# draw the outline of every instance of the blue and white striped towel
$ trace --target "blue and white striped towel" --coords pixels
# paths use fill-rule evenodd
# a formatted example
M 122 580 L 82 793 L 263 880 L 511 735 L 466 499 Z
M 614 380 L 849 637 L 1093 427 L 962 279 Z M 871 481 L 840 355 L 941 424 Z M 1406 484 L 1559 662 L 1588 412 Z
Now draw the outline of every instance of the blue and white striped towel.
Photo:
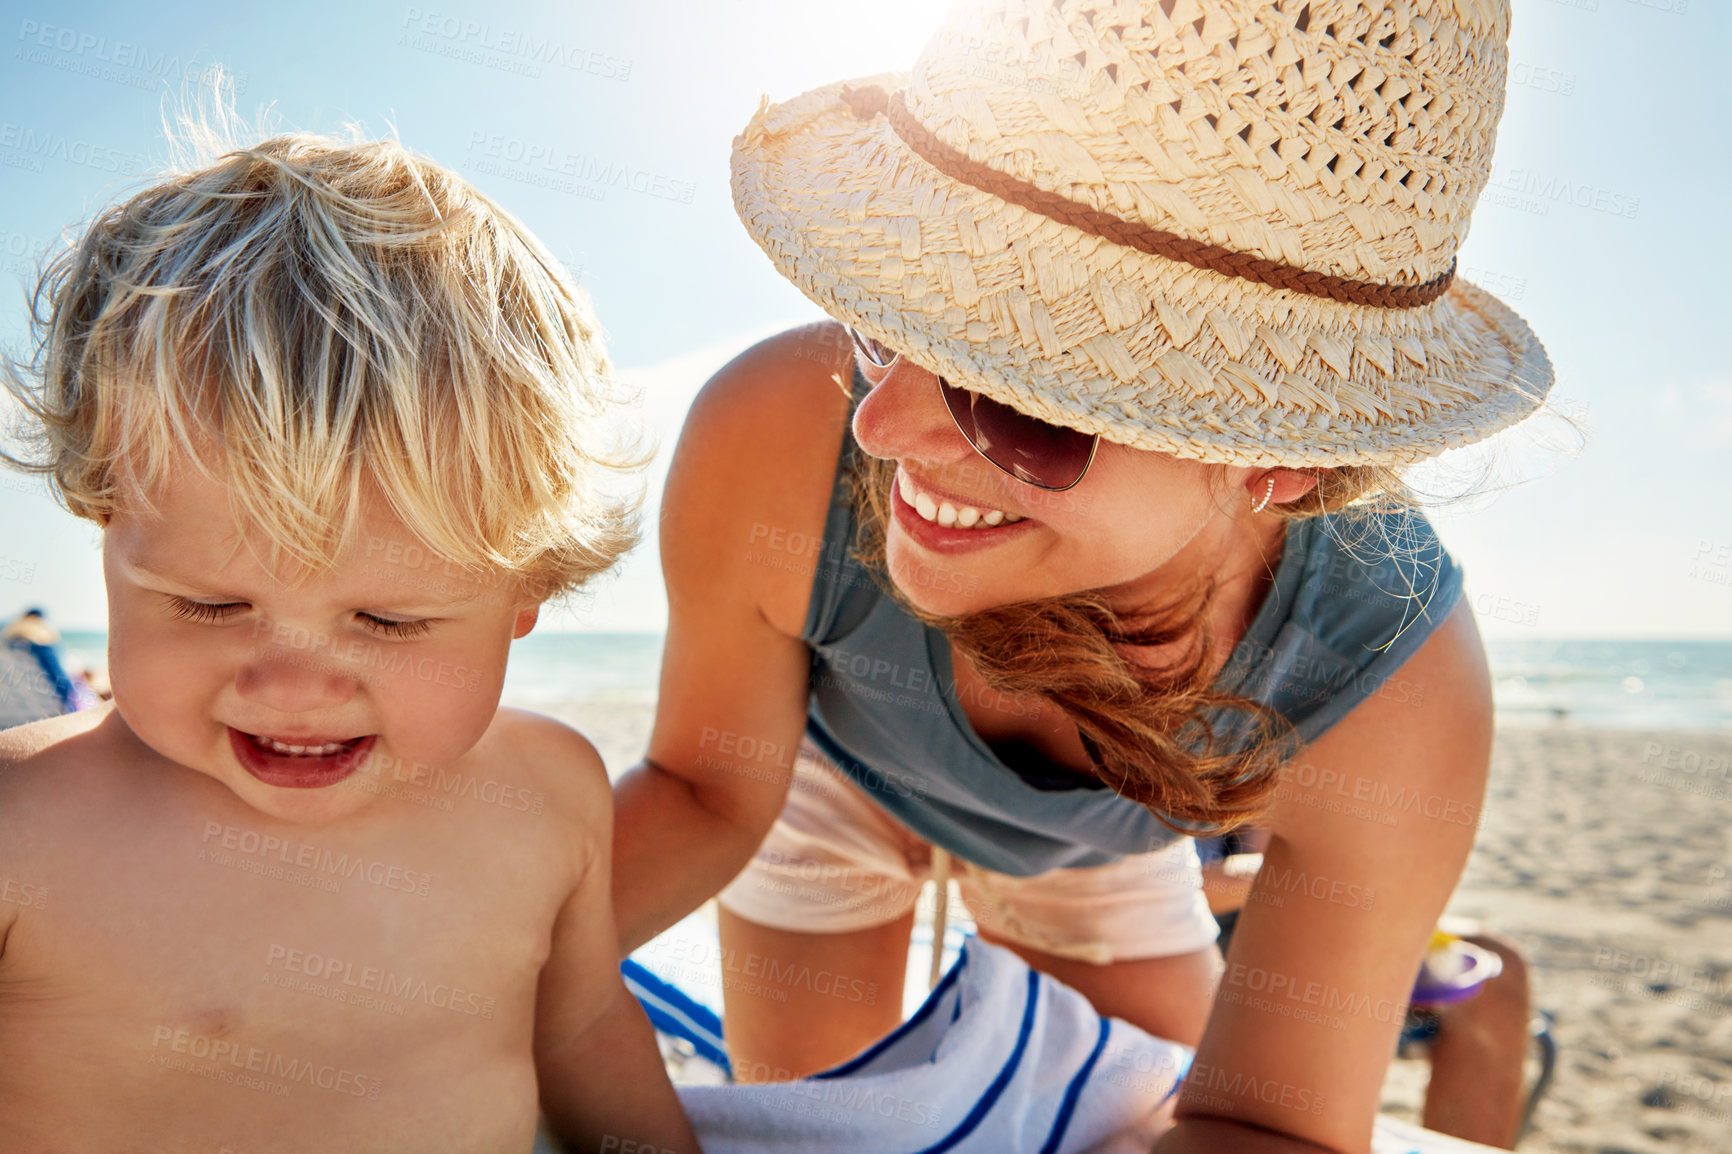
M 1103 1018 L 1079 992 L 1035 972 L 1009 951 L 970 938 L 961 957 L 922 1006 L 902 1027 L 854 1059 L 814 1077 L 791 1083 L 681 1086 L 677 1090 L 707 1154 L 1127 1154 L 1146 1151 L 1171 1123 L 1177 1088 L 1193 1063 L 1190 1048 L 1154 1037 L 1122 1020 Z M 1467 1154 L 1488 1149 L 1379 1118 L 1372 1154 Z
M 933 994 L 901 1028 L 856 1058 L 817 1076 L 793 1083 L 680 1087 L 680 1097 L 708 1154 L 809 1154 L 813 1151 L 888 1152 L 1028 1152 L 1032 1154 L 1145 1151 L 1170 1121 L 1176 1087 L 1190 1063 L 1190 1050 L 1098 1014 L 1079 993 L 1035 972 L 1009 952 L 972 939 Z

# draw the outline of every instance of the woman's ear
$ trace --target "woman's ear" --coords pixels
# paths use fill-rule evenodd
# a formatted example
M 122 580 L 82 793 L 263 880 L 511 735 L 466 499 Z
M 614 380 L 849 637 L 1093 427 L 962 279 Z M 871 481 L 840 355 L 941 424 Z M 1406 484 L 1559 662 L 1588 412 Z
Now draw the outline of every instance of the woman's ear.
M 1273 469 L 1275 485 L 1271 503 L 1284 504 L 1297 500 L 1314 490 L 1320 483 L 1320 478 L 1315 471 L 1282 468 Z
M 534 605 L 519 611 L 516 618 L 512 639 L 515 640 L 523 637 L 529 633 L 537 622 L 539 613 L 539 605 Z
M 1281 467 L 1247 469 L 1244 481 L 1244 492 L 1249 498 L 1253 512 L 1259 512 L 1270 505 L 1281 505 L 1299 500 L 1318 486 L 1321 480 L 1316 471 Z

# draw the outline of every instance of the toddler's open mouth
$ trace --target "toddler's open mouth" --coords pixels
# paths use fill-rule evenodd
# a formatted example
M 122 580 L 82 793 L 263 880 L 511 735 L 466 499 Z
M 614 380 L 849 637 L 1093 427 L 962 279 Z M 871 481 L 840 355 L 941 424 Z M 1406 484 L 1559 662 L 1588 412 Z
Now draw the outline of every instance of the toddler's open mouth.
M 344 780 L 360 767 L 371 750 L 377 735 L 371 734 L 353 738 L 318 736 L 292 739 L 245 733 L 229 726 L 230 743 L 237 759 L 248 773 L 269 785 L 290 788 L 323 788 Z

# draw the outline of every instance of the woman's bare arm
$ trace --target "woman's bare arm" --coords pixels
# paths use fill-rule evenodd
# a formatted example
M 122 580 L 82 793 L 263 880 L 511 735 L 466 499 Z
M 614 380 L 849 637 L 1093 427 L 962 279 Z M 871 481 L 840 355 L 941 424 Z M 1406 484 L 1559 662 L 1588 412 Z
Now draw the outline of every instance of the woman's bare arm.
M 1156 1147 L 1160 1152 L 1249 1150 L 1246 1125 L 1271 1149 L 1366 1151 L 1384 1080 L 1425 944 L 1457 881 L 1473 844 L 1488 775 L 1493 729 L 1490 678 L 1476 624 L 1465 598 L 1388 683 L 1288 766 L 1270 821 L 1274 836 L 1238 926 L 1210 1021 L 1178 1107 L 1181 1123 Z
M 698 906 L 742 869 L 783 807 L 805 722 L 810 649 L 800 640 L 847 412 L 846 396 L 836 383 L 852 369 L 846 339 L 836 340 L 837 325 L 829 324 L 786 332 L 747 351 L 709 381 L 694 404 L 676 449 L 662 509 L 660 537 L 670 614 L 655 724 L 647 758 L 617 783 L 613 897 L 623 950 L 630 951 Z

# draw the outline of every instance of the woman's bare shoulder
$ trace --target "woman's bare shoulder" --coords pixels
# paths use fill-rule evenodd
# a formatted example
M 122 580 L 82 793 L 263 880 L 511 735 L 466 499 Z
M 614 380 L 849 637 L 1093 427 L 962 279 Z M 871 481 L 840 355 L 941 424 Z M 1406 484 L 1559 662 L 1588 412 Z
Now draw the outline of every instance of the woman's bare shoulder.
M 750 347 L 718 371 L 703 387 L 690 409 L 673 458 L 661 517 L 661 546 L 670 602 L 700 590 L 707 598 L 731 593 L 743 608 L 751 607 L 780 632 L 794 637 L 803 625 L 837 463 L 849 413 L 848 389 L 853 363 L 847 331 L 832 321 L 786 331 Z

